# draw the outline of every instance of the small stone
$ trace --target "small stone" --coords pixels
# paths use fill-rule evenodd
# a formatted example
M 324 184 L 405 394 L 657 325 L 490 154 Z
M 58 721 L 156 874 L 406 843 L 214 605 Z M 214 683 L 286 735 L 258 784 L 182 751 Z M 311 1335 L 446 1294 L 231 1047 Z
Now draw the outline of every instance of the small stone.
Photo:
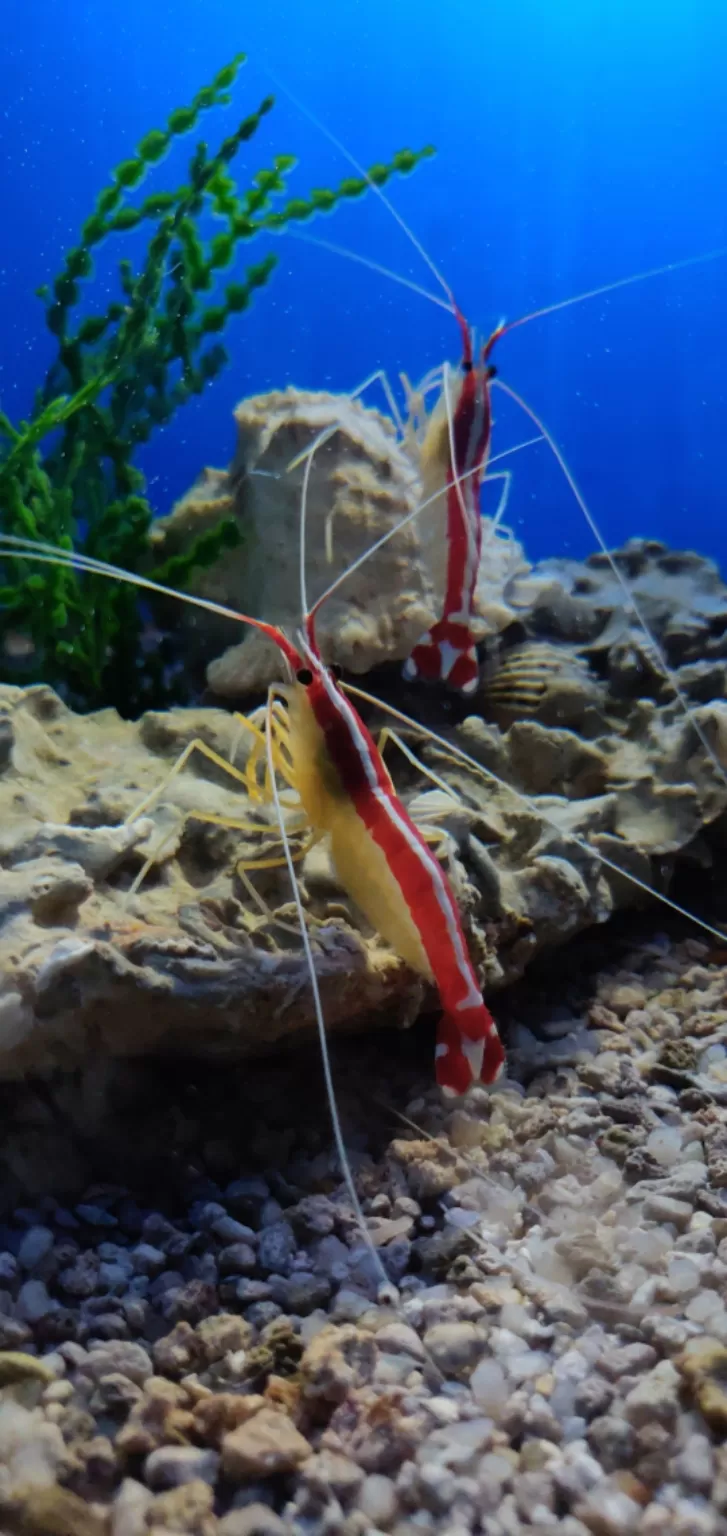
M 141 1387 L 153 1373 L 152 1361 L 145 1347 L 130 1341 L 112 1340 L 90 1350 L 81 1366 L 83 1373 L 98 1383 L 101 1379 L 114 1373 L 118 1373 Z
M 609 1349 L 599 1356 L 597 1363 L 598 1370 L 611 1381 L 616 1382 L 623 1376 L 635 1374 L 652 1369 L 657 1361 L 657 1353 L 651 1345 L 636 1343 Z
M 146 1513 L 152 1501 L 152 1496 L 149 1490 L 134 1478 L 126 1477 L 123 1481 L 113 1501 L 110 1536 L 144 1536 L 148 1529 L 146 1522 Z
M 75 1211 L 80 1220 L 88 1225 L 96 1227 L 112 1228 L 118 1226 L 118 1221 L 115 1216 L 98 1205 L 90 1204 L 80 1204 L 75 1207 Z
M 11 1508 L 15 1517 L 12 1522 L 13 1528 L 33 1536 L 106 1536 L 107 1527 L 105 1518 L 77 1494 L 54 1483 L 44 1485 L 27 1482 L 11 1495 Z M 10 1527 L 10 1519 L 2 1521 Z
M 220 1250 L 218 1261 L 220 1275 L 248 1275 L 253 1274 L 257 1266 L 257 1256 L 254 1249 L 248 1242 L 235 1242 Z
M 159 1373 L 175 1379 L 187 1374 L 196 1369 L 202 1359 L 203 1353 L 201 1342 L 191 1325 L 185 1321 L 179 1321 L 169 1334 L 158 1340 L 153 1346 L 153 1354 L 154 1366 Z
M 211 1224 L 211 1231 L 223 1244 L 228 1245 L 239 1243 L 249 1243 L 255 1236 L 253 1229 L 237 1220 L 225 1212 L 223 1215 L 213 1220 Z
M 16 1308 L 19 1319 L 30 1324 L 35 1324 L 58 1308 L 58 1303 L 50 1297 L 46 1285 L 41 1280 L 28 1279 L 21 1287 L 17 1297 Z
M 198 1479 L 211 1485 L 215 1483 L 221 1458 L 215 1450 L 201 1449 L 192 1446 L 166 1445 L 150 1453 L 145 1462 L 144 1475 L 146 1483 L 154 1490 L 176 1487 Z
M 711 1442 L 705 1434 L 693 1433 L 688 1438 L 681 1451 L 673 1458 L 670 1470 L 671 1476 L 685 1485 L 690 1492 L 705 1496 L 709 1495 L 715 1475 L 715 1462 L 714 1449 Z
M 85 1252 L 78 1255 L 75 1263 L 61 1270 L 58 1279 L 59 1287 L 70 1296 L 79 1300 L 86 1299 L 94 1295 L 97 1287 L 99 1267 L 96 1255 L 92 1252 Z
M 426 1360 L 426 1351 L 422 1342 L 415 1330 L 404 1323 L 392 1322 L 384 1325 L 376 1334 L 376 1341 L 380 1349 L 389 1353 L 410 1355 L 413 1359 L 423 1362 Z
M 630 1536 L 639 1528 L 642 1512 L 641 1505 L 620 1489 L 617 1483 L 604 1483 L 599 1484 L 587 1498 L 576 1506 L 574 1513 L 594 1536 Z
M 552 1478 L 546 1470 L 519 1471 L 514 1486 L 516 1508 L 522 1519 L 532 1524 L 536 1524 L 545 1516 L 546 1524 L 548 1515 L 553 1514 L 555 1509 L 556 1491 Z
M 697 1405 L 710 1427 L 720 1434 L 727 1432 L 727 1346 L 718 1339 L 703 1335 L 688 1342 L 683 1351 L 674 1361 Z
M 289 1536 L 290 1528 L 273 1509 L 262 1503 L 256 1501 L 243 1508 L 230 1510 L 219 1522 L 216 1528 L 218 1536 Z
M 14 1256 L 8 1252 L 0 1252 L 0 1285 L 4 1286 L 12 1286 L 17 1279 L 18 1273 L 18 1263 Z
M 604 999 L 608 1007 L 613 1010 L 619 1018 L 625 1018 L 628 1013 L 635 1009 L 642 1009 L 649 999 L 645 989 L 641 984 L 635 983 L 633 984 L 621 984 L 614 986 Z
M 294 1231 L 289 1222 L 282 1220 L 264 1228 L 260 1235 L 258 1250 L 258 1265 L 263 1274 L 276 1274 L 287 1275 L 291 1273 L 293 1259 L 297 1246 Z
M 310 1457 L 301 1470 L 301 1479 L 308 1488 L 325 1498 L 332 1492 L 340 1500 L 345 1503 L 357 1495 L 364 1479 L 363 1471 L 354 1461 L 338 1452 L 324 1449 Z
M 193 1533 L 197 1536 L 212 1530 L 212 1515 L 214 1500 L 213 1490 L 207 1483 L 197 1479 L 157 1495 L 152 1501 L 147 1512 L 147 1528 L 151 1536 L 161 1536 L 162 1531 L 176 1533 L 180 1532 Z
M 636 1427 L 654 1422 L 666 1428 L 672 1428 L 677 1420 L 679 1409 L 678 1397 L 679 1373 L 669 1361 L 663 1361 L 653 1369 L 627 1394 L 624 1404 L 624 1413 L 629 1422 Z
M 561 1460 L 554 1460 L 551 1469 L 554 1484 L 564 1499 L 571 1504 L 584 1497 L 603 1480 L 604 1474 L 601 1466 L 581 1443 L 577 1442 L 567 1448 Z
M 326 1277 L 308 1272 L 295 1272 L 288 1277 L 274 1275 L 270 1276 L 270 1293 L 274 1301 L 289 1315 L 305 1316 L 325 1306 L 331 1295 L 331 1283 Z
M 48 1227 L 37 1225 L 29 1228 L 24 1235 L 19 1248 L 17 1258 L 20 1268 L 26 1271 L 32 1271 L 46 1258 L 53 1248 L 54 1242 L 54 1234 Z
M 227 1186 L 224 1193 L 225 1203 L 242 1221 L 249 1222 L 254 1228 L 258 1226 L 263 1207 L 270 1196 L 270 1187 L 265 1179 L 257 1175 L 249 1175 L 237 1179 Z
M 670 1224 L 675 1226 L 678 1231 L 685 1231 L 692 1215 L 692 1206 L 685 1201 L 665 1194 L 654 1193 L 647 1196 L 644 1201 L 643 1212 L 646 1219 L 662 1224 Z
M 235 1353 L 247 1347 L 253 1336 L 248 1322 L 233 1314 L 221 1313 L 204 1319 L 197 1325 L 196 1334 L 207 1366 L 220 1360 L 228 1353 Z
M 589 1421 L 593 1419 L 607 1414 L 613 1402 L 615 1394 L 614 1387 L 600 1376 L 589 1376 L 576 1386 L 573 1398 L 574 1412 Z
M 464 1378 L 468 1377 L 481 1358 L 485 1348 L 486 1340 L 482 1330 L 473 1323 L 466 1322 L 439 1323 L 427 1330 L 423 1341 L 425 1349 L 445 1377 Z
M 391 1477 L 378 1473 L 371 1473 L 365 1478 L 357 1498 L 357 1506 L 374 1527 L 386 1530 L 396 1518 L 398 1507 L 398 1499 L 395 1485 Z
M 164 1268 L 166 1261 L 166 1256 L 162 1250 L 149 1243 L 140 1243 L 130 1250 L 129 1256 L 136 1273 L 151 1276 L 159 1274 Z
M 666 1314 L 646 1314 L 641 1321 L 641 1330 L 646 1338 L 653 1340 L 655 1347 L 665 1354 L 674 1354 L 684 1348 L 689 1339 L 699 1330 L 697 1325 Z
M 131 1408 L 142 1397 L 142 1388 L 121 1373 L 113 1372 L 101 1377 L 90 1401 L 90 1411 L 99 1414 L 109 1414 L 113 1416 L 126 1416 Z
M 294 1472 L 313 1453 L 310 1444 L 296 1428 L 286 1414 L 273 1409 L 263 1408 L 245 1423 L 224 1436 L 222 1443 L 222 1467 L 225 1475 L 233 1481 L 238 1482 L 257 1477 L 265 1477 Z
M 287 1213 L 298 1240 L 306 1241 L 310 1239 L 324 1237 L 333 1232 L 335 1224 L 336 1210 L 330 1199 L 324 1195 L 314 1195 L 305 1197 Z
M 161 1298 L 161 1312 L 165 1319 L 173 1323 L 185 1321 L 194 1325 L 215 1312 L 219 1301 L 216 1286 L 205 1281 L 194 1279 L 177 1288 L 170 1288 Z
M 636 1451 L 635 1433 L 632 1425 L 623 1418 L 608 1414 L 602 1417 L 595 1418 L 588 1427 L 587 1436 L 588 1444 L 606 1472 L 611 1472 L 619 1468 L 628 1467 L 632 1464 Z
M 21 1349 L 32 1337 L 32 1331 L 28 1324 L 18 1319 L 0 1314 L 0 1350 L 14 1350 Z
M 1 1351 L 0 1356 L 0 1389 L 35 1379 L 47 1386 L 55 1380 L 54 1369 L 36 1356 L 17 1351 Z

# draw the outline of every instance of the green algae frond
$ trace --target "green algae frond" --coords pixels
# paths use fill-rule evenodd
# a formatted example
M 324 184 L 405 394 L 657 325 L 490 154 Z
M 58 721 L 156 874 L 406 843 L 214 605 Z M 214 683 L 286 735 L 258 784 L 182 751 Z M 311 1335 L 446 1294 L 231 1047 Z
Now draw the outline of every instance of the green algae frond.
M 253 239 L 330 211 L 369 190 L 364 178 L 344 178 L 337 187 L 288 196 L 288 179 L 298 163 L 292 154 L 278 154 L 242 187 L 233 170 L 240 148 L 252 139 L 275 102 L 266 96 L 213 151 L 201 138 L 193 147 L 184 184 L 171 188 L 145 188 L 175 141 L 197 130 L 204 115 L 228 105 L 244 55 L 238 55 L 187 105 L 173 110 L 164 127 L 146 132 L 133 155 L 116 166 L 52 285 L 39 291 L 57 351 L 28 420 L 15 423 L 0 410 L 0 524 L 4 533 L 61 546 L 158 578 L 148 544 L 152 514 L 145 478 L 134 459 L 140 447 L 215 380 L 229 359 L 219 337 L 271 279 L 277 260 L 272 251 L 243 266 L 242 248 Z M 99 577 L 49 565 L 41 567 L 4 553 L 0 562 L 0 675 L 22 683 L 41 680 L 55 685 L 76 708 L 112 704 L 128 714 L 175 697 L 163 646 L 143 647 L 144 613 L 132 587 L 116 589 Z M 235 520 L 225 517 L 189 549 L 172 574 L 181 589 L 240 537 Z M 139 250 L 139 232 L 149 231 L 142 257 L 119 257 L 117 292 L 111 301 L 94 290 L 94 253 L 102 244 L 134 234 L 133 250 Z M 370 179 L 380 186 L 394 174 L 408 174 L 431 150 L 400 150 L 389 163 L 372 166 Z M 208 235 L 210 214 L 219 226 Z

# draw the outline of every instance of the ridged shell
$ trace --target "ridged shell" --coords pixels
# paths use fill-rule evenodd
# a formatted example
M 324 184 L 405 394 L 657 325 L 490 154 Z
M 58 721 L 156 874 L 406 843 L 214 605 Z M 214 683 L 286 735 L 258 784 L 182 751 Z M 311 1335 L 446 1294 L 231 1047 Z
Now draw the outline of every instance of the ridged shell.
M 485 682 L 482 691 L 485 702 L 493 709 L 523 716 L 537 712 L 547 696 L 563 683 L 586 683 L 588 679 L 587 667 L 575 660 L 571 654 L 546 643 L 527 642 L 508 651 Z

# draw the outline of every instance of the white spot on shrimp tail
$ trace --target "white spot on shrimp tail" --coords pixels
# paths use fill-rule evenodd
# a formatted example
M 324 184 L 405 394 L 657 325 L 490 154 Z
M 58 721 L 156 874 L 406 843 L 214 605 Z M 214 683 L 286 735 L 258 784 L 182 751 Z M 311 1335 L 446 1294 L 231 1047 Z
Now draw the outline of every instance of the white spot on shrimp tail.
M 470 1066 L 474 1083 L 478 1082 L 481 1074 L 484 1054 L 484 1040 L 472 1041 L 463 1037 L 461 1041 L 461 1050 Z
M 446 640 L 442 640 L 439 645 L 441 662 L 440 663 L 440 673 L 443 680 L 448 678 L 455 663 L 459 658 L 462 653 L 460 649 L 452 646 L 450 642 Z

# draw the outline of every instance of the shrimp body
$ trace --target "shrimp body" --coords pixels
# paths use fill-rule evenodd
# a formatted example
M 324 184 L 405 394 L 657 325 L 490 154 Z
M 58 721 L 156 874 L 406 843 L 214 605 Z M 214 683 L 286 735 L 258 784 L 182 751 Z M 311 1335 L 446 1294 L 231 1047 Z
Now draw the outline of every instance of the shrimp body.
M 344 888 L 374 926 L 415 971 L 437 986 L 444 1011 L 437 1038 L 436 1067 L 438 1084 L 454 1093 L 463 1093 L 474 1081 L 493 1082 L 501 1069 L 505 1056 L 494 1021 L 484 1002 L 469 956 L 457 906 L 445 873 L 399 801 L 376 744 L 358 714 L 308 644 L 304 653 L 309 666 L 297 674 L 304 679 L 288 690 L 291 755 L 296 765 L 296 785 L 303 805 L 315 829 L 328 835 L 333 862 Z
M 481 552 L 482 532 L 479 496 L 491 440 L 490 368 L 487 360 L 492 342 L 485 348 L 481 363 L 473 360 L 471 335 L 464 319 L 458 314 L 463 340 L 462 376 L 456 392 L 445 389 L 432 416 L 422 448 L 422 468 L 425 499 L 429 482 L 446 488 L 446 564 L 444 605 L 441 618 L 414 649 L 404 668 L 406 677 L 445 682 L 462 693 L 473 693 L 478 683 L 478 663 L 472 625 L 475 592 Z

